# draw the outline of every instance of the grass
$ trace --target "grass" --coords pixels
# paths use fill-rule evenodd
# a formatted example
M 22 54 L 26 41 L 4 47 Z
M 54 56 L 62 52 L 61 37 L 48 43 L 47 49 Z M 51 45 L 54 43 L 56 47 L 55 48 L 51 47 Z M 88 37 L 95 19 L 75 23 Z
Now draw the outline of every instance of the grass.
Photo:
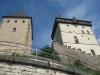
M 25 58 L 32 58 L 32 56 L 21 55 L 16 53 L 16 57 Z M 15 53 L 14 53 L 10 56 L 15 56 Z

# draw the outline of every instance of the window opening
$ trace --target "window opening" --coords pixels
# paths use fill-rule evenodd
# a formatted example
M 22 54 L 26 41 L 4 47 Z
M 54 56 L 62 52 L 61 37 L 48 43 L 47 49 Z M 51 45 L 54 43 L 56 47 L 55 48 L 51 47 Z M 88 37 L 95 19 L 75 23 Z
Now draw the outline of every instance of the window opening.
M 87 33 L 90 34 L 88 30 L 87 29 Z
M 85 33 L 83 32 L 85 31 L 81 30 L 83 34 Z
M 77 27 L 76 24 L 75 27 Z
M 13 32 L 16 32 L 16 28 L 13 28 Z
M 87 39 L 90 40 L 90 38 Z
M 11 22 L 9 21 L 11 20 L 7 20 L 7 23 Z
M 23 19 L 23 23 L 25 23 L 25 21 Z
M 74 36 L 75 43 L 79 43 L 79 42 L 76 36 Z
M 15 20 L 15 23 L 17 23 L 17 20 Z
M 95 52 L 92 48 L 91 51 L 92 55 L 95 55 Z

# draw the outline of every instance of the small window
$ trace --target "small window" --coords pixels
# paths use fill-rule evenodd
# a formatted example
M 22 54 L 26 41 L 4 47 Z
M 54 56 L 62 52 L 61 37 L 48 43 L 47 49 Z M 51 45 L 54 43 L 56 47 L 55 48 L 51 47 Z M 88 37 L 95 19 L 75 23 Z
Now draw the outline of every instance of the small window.
M 77 27 L 77 25 L 74 26 Z
M 16 28 L 13 28 L 12 32 L 16 32 Z
M 70 26 L 68 25 L 67 25 L 68 27 Z
M 92 55 L 95 55 L 95 52 L 92 48 L 91 51 Z
M 82 36 L 83 38 L 83 35 Z
M 90 40 L 90 38 L 87 39 Z
M 25 21 L 23 19 L 23 23 L 25 23 Z
M 87 33 L 90 34 L 88 30 L 87 29 Z
M 84 28 L 84 26 L 81 27 Z
M 7 20 L 7 23 L 11 22 L 9 21 L 11 20 Z
M 17 20 L 15 20 L 15 23 L 17 23 Z
M 85 33 L 83 32 L 85 31 L 81 30 L 83 34 Z
M 75 43 L 79 43 L 79 42 L 76 36 L 74 36 Z

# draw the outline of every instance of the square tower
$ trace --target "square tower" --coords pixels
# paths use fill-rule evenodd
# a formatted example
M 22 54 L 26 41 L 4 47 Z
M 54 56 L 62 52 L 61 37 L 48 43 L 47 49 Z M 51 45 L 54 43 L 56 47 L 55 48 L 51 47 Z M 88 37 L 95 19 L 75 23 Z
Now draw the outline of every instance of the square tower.
M 8 50 L 12 52 L 15 52 L 13 51 L 17 50 L 17 52 L 22 53 L 30 53 L 32 42 L 33 37 L 32 36 L 32 17 L 31 17 L 27 15 L 21 10 L 17 12 L 8 16 L 2 16 L 2 20 L 0 26 L 0 44 L 1 44 L 0 46 L 0 50 Z M 31 46 L 28 46 L 29 45 Z
M 90 21 L 78 20 L 73 17 L 73 19 L 68 19 L 59 17 L 55 19 L 55 21 L 51 37 L 52 39 L 52 40 L 56 41 L 60 44 L 67 45 L 67 46 L 71 46 L 71 48 L 81 49 L 81 50 L 86 52 L 87 53 L 91 53 L 93 55 L 100 55 L 100 47 L 98 42 L 91 28 L 92 26 L 91 22 Z

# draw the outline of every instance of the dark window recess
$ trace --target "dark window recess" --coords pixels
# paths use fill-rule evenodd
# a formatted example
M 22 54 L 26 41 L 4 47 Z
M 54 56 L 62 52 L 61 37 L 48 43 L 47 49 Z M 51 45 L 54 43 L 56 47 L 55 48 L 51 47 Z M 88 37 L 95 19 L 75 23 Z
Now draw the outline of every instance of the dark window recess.
M 75 27 L 77 27 L 76 24 Z
M 84 28 L 84 26 L 81 27 Z
M 87 33 L 90 34 L 88 30 L 87 29 Z
M 90 40 L 90 38 L 87 39 Z
M 13 28 L 13 32 L 16 32 L 16 28 Z
M 83 35 L 82 36 L 83 38 Z
M 74 36 L 75 43 L 79 43 L 79 42 L 76 36 Z
M 93 49 L 91 49 L 91 51 L 92 55 L 96 55 Z
M 83 34 L 85 33 L 83 32 L 85 31 L 81 30 Z
M 17 23 L 17 20 L 15 20 L 15 23 Z
M 68 25 L 67 25 L 68 27 L 70 26 Z
M 9 21 L 11 20 L 7 20 L 7 23 L 11 22 Z
M 23 19 L 23 23 L 25 23 L 25 21 Z

